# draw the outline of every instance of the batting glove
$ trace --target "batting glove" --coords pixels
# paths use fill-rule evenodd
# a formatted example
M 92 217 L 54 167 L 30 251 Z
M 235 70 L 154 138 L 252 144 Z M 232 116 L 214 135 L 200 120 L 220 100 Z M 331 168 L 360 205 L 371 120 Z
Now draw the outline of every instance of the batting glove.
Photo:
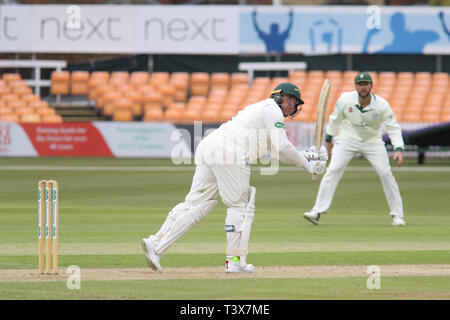
M 326 147 L 322 145 L 320 148 L 319 153 L 318 151 L 319 156 L 319 160 L 326 161 L 328 160 L 328 153 Z
M 304 151 L 304 153 L 305 157 L 309 160 L 318 160 L 319 158 L 319 153 L 316 147 L 315 146 L 311 146 L 308 150 Z
M 305 169 L 312 174 L 323 174 L 325 170 L 326 162 L 327 161 L 317 160 L 312 160 L 308 162 L 306 167 Z

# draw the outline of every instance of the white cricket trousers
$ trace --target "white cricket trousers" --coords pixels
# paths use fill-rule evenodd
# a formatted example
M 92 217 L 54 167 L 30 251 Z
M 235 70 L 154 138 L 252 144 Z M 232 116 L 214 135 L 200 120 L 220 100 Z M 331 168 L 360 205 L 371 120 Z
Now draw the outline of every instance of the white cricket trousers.
M 398 185 L 392 173 L 386 148 L 383 144 L 369 144 L 353 141 L 338 140 L 334 145 L 329 166 L 321 181 L 315 204 L 313 210 L 323 213 L 327 211 L 331 205 L 336 188 L 347 166 L 356 153 L 362 153 L 371 164 L 380 178 L 385 196 L 390 210 L 390 215 L 395 215 L 403 218 L 403 208 L 402 199 L 400 194 Z
M 190 191 L 185 199 L 186 202 L 195 205 L 210 200 L 214 200 L 219 193 L 224 204 L 229 208 L 235 207 L 239 208 L 243 208 L 247 205 L 249 196 L 250 167 L 243 165 L 225 165 L 213 164 L 209 165 L 201 164 L 197 164 Z

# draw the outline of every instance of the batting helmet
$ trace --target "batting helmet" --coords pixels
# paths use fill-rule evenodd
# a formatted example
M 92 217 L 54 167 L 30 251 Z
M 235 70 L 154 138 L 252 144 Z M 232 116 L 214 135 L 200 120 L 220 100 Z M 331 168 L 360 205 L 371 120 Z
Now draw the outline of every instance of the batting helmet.
M 296 105 L 300 105 L 304 104 L 304 102 L 301 98 L 301 96 L 299 88 L 295 85 L 291 83 L 287 82 L 278 85 L 271 93 L 270 98 L 272 98 L 279 104 L 281 100 L 281 96 L 284 95 L 290 95 L 298 99 L 298 104 Z

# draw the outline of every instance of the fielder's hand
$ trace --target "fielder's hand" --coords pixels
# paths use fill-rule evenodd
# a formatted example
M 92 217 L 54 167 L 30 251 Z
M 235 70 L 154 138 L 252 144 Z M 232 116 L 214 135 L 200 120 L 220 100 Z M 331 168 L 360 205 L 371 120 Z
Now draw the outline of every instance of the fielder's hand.
M 398 152 L 395 152 L 393 159 L 396 160 L 397 160 L 397 167 L 400 167 L 402 165 L 403 161 L 403 153 L 400 151 L 396 151 Z
M 312 174 L 323 174 L 325 170 L 326 162 L 327 161 L 317 160 L 312 160 L 308 162 L 306 167 L 305 169 Z

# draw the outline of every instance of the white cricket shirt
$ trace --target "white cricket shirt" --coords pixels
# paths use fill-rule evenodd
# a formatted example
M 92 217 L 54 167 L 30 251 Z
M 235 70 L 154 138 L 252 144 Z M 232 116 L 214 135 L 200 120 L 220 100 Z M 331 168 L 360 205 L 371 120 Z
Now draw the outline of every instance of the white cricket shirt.
M 280 108 L 273 99 L 266 99 L 246 107 L 238 112 L 234 117 L 203 139 L 199 145 L 197 150 L 214 149 L 219 152 L 226 153 L 234 157 L 238 163 L 253 163 L 260 157 L 270 152 L 272 156 L 278 158 L 281 162 L 294 165 L 305 168 L 307 160 L 294 146 L 287 138 L 283 113 Z
M 384 143 L 382 139 L 383 130 L 380 124 L 384 123 L 387 132 L 395 149 L 399 148 L 403 149 L 404 145 L 401 128 L 396 120 L 393 112 L 388 102 L 383 98 L 375 94 L 371 93 L 371 103 L 362 110 L 359 103 L 357 90 L 350 92 L 344 92 L 337 101 L 334 111 L 330 116 L 326 131 L 326 134 L 330 136 L 337 136 L 339 139 L 370 143 Z

